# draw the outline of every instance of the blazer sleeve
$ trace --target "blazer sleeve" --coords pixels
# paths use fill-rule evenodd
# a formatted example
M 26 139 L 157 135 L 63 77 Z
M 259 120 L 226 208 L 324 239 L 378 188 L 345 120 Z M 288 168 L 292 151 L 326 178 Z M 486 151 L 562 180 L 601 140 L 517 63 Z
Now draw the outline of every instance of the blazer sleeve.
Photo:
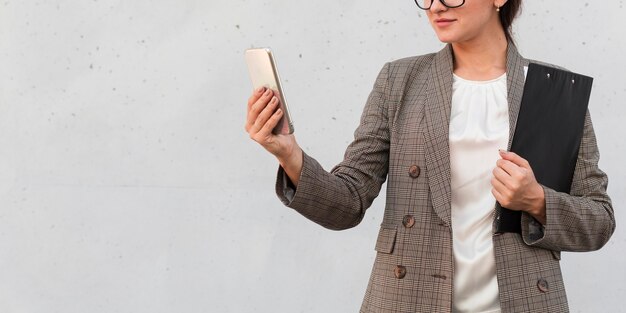
M 570 192 L 569 194 L 555 191 L 544 186 L 546 206 L 546 224 L 542 225 L 525 212 L 522 216 L 522 235 L 526 244 L 557 251 L 591 251 L 599 249 L 609 240 L 615 229 L 615 220 L 611 200 L 607 194 L 608 176 L 598 167 L 599 155 L 596 139 L 589 112 L 586 113 L 582 138 Z
M 388 97 L 389 91 L 389 64 L 386 64 L 379 73 L 372 91 L 369 96 L 361 118 L 360 123 L 354 134 L 354 139 L 345 152 L 344 160 L 329 172 L 325 171 L 317 161 L 307 154 L 303 153 L 303 166 L 297 189 L 290 182 L 283 169 L 279 167 L 276 185 L 276 191 L 278 196 L 285 205 L 295 210 L 309 219 L 329 229 L 339 230 L 351 228 L 360 223 L 366 210 L 377 196 L 387 177 L 390 140 L 388 119 L 389 115 Z

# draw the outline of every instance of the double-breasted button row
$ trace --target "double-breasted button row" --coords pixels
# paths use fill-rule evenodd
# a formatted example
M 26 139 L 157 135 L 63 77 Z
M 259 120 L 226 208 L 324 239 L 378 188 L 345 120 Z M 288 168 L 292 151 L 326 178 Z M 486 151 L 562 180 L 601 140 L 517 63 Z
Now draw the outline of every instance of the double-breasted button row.
M 549 289 L 548 282 L 544 279 L 542 278 L 538 280 L 537 285 L 538 289 L 542 292 L 545 293 L 549 291 Z
M 399 265 L 394 268 L 394 273 L 395 277 L 399 279 L 403 279 L 406 275 L 407 271 L 405 266 L 404 266 Z
M 411 178 L 415 178 L 419 177 L 421 171 L 420 167 L 416 165 L 413 165 L 409 167 L 409 175 Z
M 411 215 L 405 215 L 402 221 L 403 226 L 407 228 L 410 228 L 414 226 L 415 222 L 415 218 Z

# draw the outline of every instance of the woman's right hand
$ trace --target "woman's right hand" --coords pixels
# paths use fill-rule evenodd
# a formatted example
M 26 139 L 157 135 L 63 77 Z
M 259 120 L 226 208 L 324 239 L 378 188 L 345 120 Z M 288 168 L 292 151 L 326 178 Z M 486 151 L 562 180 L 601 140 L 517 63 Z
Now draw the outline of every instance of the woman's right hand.
M 285 113 L 279 108 L 279 101 L 271 89 L 265 88 L 261 88 L 254 91 L 248 100 L 247 109 L 247 118 L 245 128 L 251 139 L 255 141 L 276 157 L 294 185 L 297 185 L 302 167 L 302 151 L 297 143 L 293 134 L 284 135 L 271 133 Z

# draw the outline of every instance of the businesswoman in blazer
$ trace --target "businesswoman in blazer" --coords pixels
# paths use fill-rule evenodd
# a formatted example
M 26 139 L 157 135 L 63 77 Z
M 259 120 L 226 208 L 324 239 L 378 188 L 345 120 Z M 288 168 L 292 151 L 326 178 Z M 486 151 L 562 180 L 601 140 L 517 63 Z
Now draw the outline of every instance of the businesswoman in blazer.
M 256 90 L 249 99 L 246 129 L 251 138 L 277 157 L 280 164 L 276 189 L 283 203 L 315 222 L 330 229 L 346 229 L 357 225 L 378 193 L 384 181 L 388 180 L 384 217 L 375 247 L 377 255 L 360 312 L 567 312 L 568 306 L 559 264 L 561 251 L 589 251 L 601 248 L 610 239 L 615 227 L 612 205 L 606 191 L 608 178 L 598 167 L 599 154 L 591 121 L 587 113 L 570 194 L 558 192 L 538 183 L 528 162 L 509 150 L 515 128 L 525 79 L 524 68 L 530 62 L 518 54 L 510 34 L 512 24 L 522 0 L 415 0 L 418 6 L 425 10 L 438 39 L 449 44 L 439 52 L 390 62 L 383 67 L 370 94 L 354 139 L 347 149 L 344 161 L 328 172 L 300 148 L 293 135 L 273 135 L 271 131 L 282 116 L 271 90 Z M 521 212 L 521 233 L 497 233 L 494 227 L 499 211 L 495 209 L 496 201 L 510 209 Z

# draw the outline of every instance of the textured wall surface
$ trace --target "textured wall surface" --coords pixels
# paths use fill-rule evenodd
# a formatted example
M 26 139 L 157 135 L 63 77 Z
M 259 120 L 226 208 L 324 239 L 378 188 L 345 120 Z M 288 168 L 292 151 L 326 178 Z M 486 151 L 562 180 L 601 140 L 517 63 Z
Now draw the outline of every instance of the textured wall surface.
M 425 17 L 411 1 L 368 1 L 132 0 L 47 1 L 5 0 L 0 1 L 0 312 L 358 312 L 374 256 L 374 239 L 382 217 L 384 193 L 377 199 L 361 225 L 349 231 L 335 232 L 323 229 L 281 205 L 272 191 L 277 162 L 249 139 L 243 129 L 246 100 L 251 89 L 242 51 L 250 46 L 271 46 L 275 51 L 301 146 L 329 169 L 341 159 L 377 73 L 384 63 L 397 58 L 436 51 L 441 48 Z M 596 78 L 590 106 L 602 155 L 601 166 L 608 174 L 618 221 L 617 233 L 604 249 L 593 253 L 564 253 L 562 264 L 572 312 L 622 311 L 626 272 L 623 204 L 626 199 L 626 168 L 623 164 L 626 109 L 624 15 L 624 1 L 611 0 L 598 3 L 579 1 L 527 1 L 515 28 L 518 46 L 525 57 L 551 62 Z

